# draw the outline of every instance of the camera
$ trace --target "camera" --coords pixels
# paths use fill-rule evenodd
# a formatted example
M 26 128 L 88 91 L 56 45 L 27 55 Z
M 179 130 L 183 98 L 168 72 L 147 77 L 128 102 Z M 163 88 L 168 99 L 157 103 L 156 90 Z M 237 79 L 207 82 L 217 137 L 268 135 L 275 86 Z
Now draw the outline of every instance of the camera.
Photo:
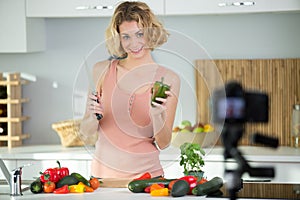
M 223 89 L 219 89 L 214 92 L 212 98 L 212 118 L 213 122 L 218 123 L 236 124 L 250 122 L 248 123 L 264 122 L 268 122 L 268 116 L 269 104 L 268 95 L 264 93 L 251 91 L 245 91 L 241 85 L 237 82 L 232 81 L 225 85 L 225 94 Z

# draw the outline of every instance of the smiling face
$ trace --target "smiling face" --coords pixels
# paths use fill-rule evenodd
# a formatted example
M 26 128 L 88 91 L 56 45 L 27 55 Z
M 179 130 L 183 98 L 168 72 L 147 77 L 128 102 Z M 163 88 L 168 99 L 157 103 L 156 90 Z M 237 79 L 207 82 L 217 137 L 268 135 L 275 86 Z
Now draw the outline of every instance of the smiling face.
M 128 58 L 133 58 L 137 59 L 138 58 L 142 58 L 145 56 L 150 54 L 150 50 L 151 49 L 147 48 L 143 30 L 138 24 L 136 21 L 125 21 L 120 24 L 119 28 L 120 34 L 120 38 L 121 44 L 123 48 L 128 55 Z

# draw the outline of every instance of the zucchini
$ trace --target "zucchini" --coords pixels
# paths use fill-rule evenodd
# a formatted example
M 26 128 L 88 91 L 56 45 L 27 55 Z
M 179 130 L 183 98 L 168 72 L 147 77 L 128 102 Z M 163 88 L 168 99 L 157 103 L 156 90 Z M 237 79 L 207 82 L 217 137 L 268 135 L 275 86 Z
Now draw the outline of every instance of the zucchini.
M 162 184 L 166 186 L 164 187 L 168 187 L 169 183 L 173 180 L 176 180 L 174 179 L 170 179 L 154 178 L 150 178 L 152 179 L 138 180 L 132 180 L 132 181 L 128 183 L 128 188 L 131 192 L 136 193 L 142 193 L 146 187 L 150 186 L 155 183 L 160 184 Z
M 214 178 L 204 183 L 200 184 L 197 185 L 192 191 L 193 194 L 197 196 L 202 196 L 212 194 L 218 191 L 223 185 L 223 179 L 219 177 L 214 177 Z
M 222 197 L 223 196 L 223 192 L 220 190 L 217 191 L 212 193 L 210 193 L 206 196 L 208 197 Z
M 70 175 L 72 176 L 78 180 L 78 181 L 83 183 L 87 186 L 90 186 L 90 184 L 88 180 L 80 174 L 75 172 Z
M 30 184 L 30 191 L 35 194 L 37 194 L 43 192 L 43 184 L 40 179 L 41 178 L 38 178 Z
M 171 196 L 174 197 L 180 197 L 184 196 L 188 194 L 190 190 L 190 187 L 188 182 L 184 180 L 179 180 L 175 182 L 172 188 L 171 192 Z
M 79 183 L 79 180 L 76 178 L 70 175 L 69 175 L 67 176 L 66 176 L 61 179 L 57 182 L 56 187 L 57 188 L 63 187 L 65 185 L 75 185 Z

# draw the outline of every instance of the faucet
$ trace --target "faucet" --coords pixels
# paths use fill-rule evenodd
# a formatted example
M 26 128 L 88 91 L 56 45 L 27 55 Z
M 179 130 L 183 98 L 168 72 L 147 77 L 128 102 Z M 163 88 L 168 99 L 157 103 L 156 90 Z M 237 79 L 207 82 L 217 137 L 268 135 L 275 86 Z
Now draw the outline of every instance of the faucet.
M 0 167 L 7 182 L 10 188 L 10 195 L 13 196 L 19 196 L 23 195 L 22 193 L 21 184 L 22 186 L 21 181 L 22 169 L 25 165 L 18 167 L 15 169 L 10 173 L 5 164 L 3 160 L 1 158 L 0 160 Z

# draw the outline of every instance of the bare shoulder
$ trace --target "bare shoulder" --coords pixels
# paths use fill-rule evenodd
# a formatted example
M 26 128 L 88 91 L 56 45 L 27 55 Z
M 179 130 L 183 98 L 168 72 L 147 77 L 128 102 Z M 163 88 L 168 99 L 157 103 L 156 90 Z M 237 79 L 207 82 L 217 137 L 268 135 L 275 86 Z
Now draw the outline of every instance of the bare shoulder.
M 101 85 L 104 78 L 104 76 L 111 63 L 111 61 L 109 60 L 103 60 L 105 61 L 100 61 L 96 63 L 93 67 L 93 78 L 95 82 L 98 87 Z
M 165 75 L 165 81 L 168 82 L 173 83 L 171 84 L 178 83 L 180 84 L 180 78 L 178 74 L 172 70 L 168 68 L 164 67 L 162 67 L 166 70 Z
M 106 70 L 109 66 L 111 62 L 110 60 L 103 60 L 105 61 L 100 61 L 95 64 L 93 68 L 93 73 L 99 74 L 99 72 L 102 72 Z

